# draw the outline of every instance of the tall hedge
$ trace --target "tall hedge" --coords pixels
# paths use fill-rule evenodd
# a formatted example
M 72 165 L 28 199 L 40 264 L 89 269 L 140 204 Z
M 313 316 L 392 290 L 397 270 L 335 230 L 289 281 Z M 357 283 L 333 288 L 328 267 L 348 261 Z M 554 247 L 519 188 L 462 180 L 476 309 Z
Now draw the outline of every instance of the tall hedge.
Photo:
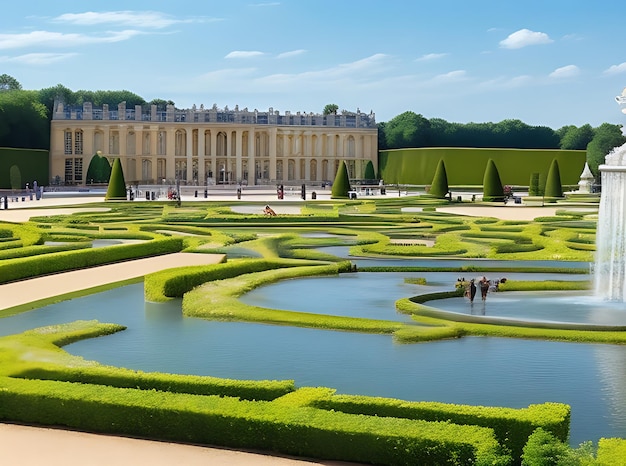
M 550 167 L 546 181 L 545 196 L 549 198 L 551 197 L 556 198 L 563 197 L 563 191 L 561 182 L 560 173 L 558 161 L 554 158 Z
M 429 193 L 431 195 L 438 198 L 445 198 L 449 190 L 447 175 L 444 161 L 442 158 L 439 162 L 432 181 Z
M 126 200 L 126 185 L 120 159 L 116 158 L 113 165 L 106 195 L 104 200 Z
M 331 194 L 331 199 L 340 198 L 347 198 L 350 188 L 350 184 L 348 172 L 347 167 L 344 160 L 339 163 L 339 164 L 336 176 L 332 187 Z
M 485 171 L 483 181 L 483 200 L 491 202 L 500 201 L 504 201 L 504 190 L 498 170 L 493 159 L 489 159 Z

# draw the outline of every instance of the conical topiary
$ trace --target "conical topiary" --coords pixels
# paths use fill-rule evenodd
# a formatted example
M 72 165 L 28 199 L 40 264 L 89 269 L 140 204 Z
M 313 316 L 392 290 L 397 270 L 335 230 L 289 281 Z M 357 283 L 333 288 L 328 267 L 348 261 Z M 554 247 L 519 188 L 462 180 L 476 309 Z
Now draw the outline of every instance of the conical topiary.
M 101 155 L 99 150 L 92 158 L 89 165 L 87 172 L 86 179 L 87 183 L 106 183 L 110 179 L 111 171 L 111 165 L 107 158 Z
M 440 198 L 445 198 L 449 191 L 447 176 L 445 165 L 443 160 L 440 160 L 437 167 L 430 187 L 429 194 L 435 197 Z
M 371 160 L 369 161 L 368 161 L 365 168 L 364 179 L 367 180 L 375 180 L 376 176 L 373 164 Z
M 553 159 L 548 174 L 546 181 L 545 192 L 545 198 L 558 198 L 563 197 L 563 193 L 560 175 L 560 171 L 558 163 L 556 159 Z
M 540 184 L 539 173 L 535 172 L 531 173 L 530 177 L 529 190 L 529 196 L 540 196 Z
M 504 201 L 504 189 L 497 168 L 493 159 L 489 159 L 486 168 L 483 180 L 483 201 L 493 202 L 500 201 Z
M 347 167 L 344 160 L 339 163 L 339 164 L 336 176 L 334 182 L 332 186 L 331 195 L 331 199 L 340 198 L 347 198 L 350 188 L 350 184 Z
M 116 158 L 113 164 L 109 181 L 106 195 L 104 200 L 126 200 L 126 186 L 120 159 Z

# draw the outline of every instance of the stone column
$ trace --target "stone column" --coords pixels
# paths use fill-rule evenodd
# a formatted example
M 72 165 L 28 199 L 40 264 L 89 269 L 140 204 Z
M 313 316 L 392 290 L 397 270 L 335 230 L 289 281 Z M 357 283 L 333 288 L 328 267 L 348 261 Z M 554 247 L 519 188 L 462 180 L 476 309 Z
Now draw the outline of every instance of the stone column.
M 198 128 L 198 181 L 199 185 L 203 185 L 206 183 L 205 160 L 205 128 L 201 127 L 202 128 Z
M 186 136 L 186 161 L 187 165 L 186 170 L 187 183 L 193 183 L 193 130 L 192 126 L 185 126 Z
M 149 131 L 150 139 L 149 156 L 151 163 L 151 177 L 154 182 L 158 183 L 157 177 L 158 153 L 157 149 L 158 137 L 158 125 L 151 125 Z
M 276 148 L 277 146 L 277 142 L 278 128 L 274 127 L 268 129 L 269 141 L 269 155 L 270 165 L 269 176 L 270 180 L 277 180 L 277 152 Z M 260 163 L 263 163 L 262 159 Z
M 254 127 L 250 127 L 248 131 L 248 155 L 247 159 L 248 163 L 248 185 L 256 185 L 257 182 L 256 177 L 255 152 L 255 144 L 256 136 Z
M 235 177 L 234 181 L 238 183 L 242 181 L 243 169 L 242 164 L 243 156 L 242 158 L 243 150 L 243 132 L 240 128 L 235 131 L 235 160 L 236 164 Z
M 219 180 L 219 167 L 217 167 L 217 135 L 218 131 L 214 128 L 211 129 L 210 153 L 212 170 L 213 170 L 213 178 L 215 183 L 217 184 Z
M 166 130 L 166 178 L 169 180 L 175 180 L 176 176 L 175 167 L 175 128 L 169 126 Z

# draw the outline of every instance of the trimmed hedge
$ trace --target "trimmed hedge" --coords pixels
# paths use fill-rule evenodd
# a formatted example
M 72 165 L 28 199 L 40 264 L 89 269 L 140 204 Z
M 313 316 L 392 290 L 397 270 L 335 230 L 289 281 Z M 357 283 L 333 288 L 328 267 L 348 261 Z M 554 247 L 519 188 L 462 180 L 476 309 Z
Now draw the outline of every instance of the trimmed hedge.
M 336 176 L 333 184 L 331 190 L 331 199 L 344 199 L 348 197 L 348 193 L 350 189 L 350 184 L 348 172 L 345 161 L 341 161 L 339 164 Z
M 499 442 L 510 450 L 515 461 L 519 462 L 523 448 L 529 437 L 536 428 L 540 427 L 550 432 L 563 442 L 568 441 L 571 412 L 569 405 L 558 403 L 535 404 L 523 409 L 460 405 L 432 402 L 411 402 L 388 398 L 351 395 L 336 395 L 323 398 L 321 397 L 311 402 L 312 406 L 323 409 L 363 415 L 449 422 L 462 425 L 474 425 L 493 428 Z
M 491 428 L 458 425 L 449 423 L 358 415 L 266 402 L 247 401 L 229 397 L 206 396 L 65 382 L 16 379 L 0 377 L 0 420 L 63 426 L 88 431 L 235 448 L 258 449 L 305 457 L 378 464 L 465 465 L 509 464 L 511 458 L 503 454 Z
M 193 266 L 173 268 L 146 275 L 144 282 L 144 291 L 146 300 L 154 302 L 162 302 L 172 298 L 182 298 L 184 294 L 203 283 L 235 277 L 244 274 L 292 266 L 296 264 L 280 260 L 246 259 L 205 266 Z
M 483 201 L 492 202 L 504 200 L 504 190 L 498 170 L 493 159 L 489 159 L 486 168 L 483 180 Z
M 439 198 L 445 198 L 449 191 L 448 182 L 445 164 L 442 158 L 439 162 L 432 181 L 430 189 L 428 193 L 433 196 Z
M 275 381 L 271 380 L 263 381 L 226 379 L 206 376 L 183 375 L 162 373 L 148 373 L 120 368 L 103 366 L 72 368 L 50 365 L 52 366 L 30 368 L 10 374 L 14 378 L 64 381 L 85 384 L 103 385 L 120 388 L 135 388 L 143 390 L 153 390 L 202 395 L 213 395 L 233 397 L 249 400 L 261 400 L 270 401 L 295 390 L 294 380 Z
M 79 269 L 144 257 L 154 256 L 181 251 L 183 247 L 183 239 L 178 237 L 157 239 L 144 243 L 118 245 L 100 248 L 92 248 L 60 252 L 43 255 L 33 256 L 8 260 L 0 263 L 0 283 L 4 283 L 48 274 Z
M 600 465 L 606 466 L 621 465 L 625 464 L 623 459 L 626 458 L 626 439 L 616 438 L 601 438 L 598 443 L 597 462 Z

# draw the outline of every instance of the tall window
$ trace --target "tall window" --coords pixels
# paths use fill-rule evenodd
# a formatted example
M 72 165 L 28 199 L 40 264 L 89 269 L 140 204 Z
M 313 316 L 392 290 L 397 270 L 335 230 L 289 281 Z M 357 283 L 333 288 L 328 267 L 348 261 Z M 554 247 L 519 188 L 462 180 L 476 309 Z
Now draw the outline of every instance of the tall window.
M 186 160 L 177 160 L 175 163 L 175 175 L 178 180 L 185 181 L 187 180 L 187 164 Z
M 74 161 L 74 181 L 77 182 L 82 182 L 83 178 L 83 159 L 81 158 L 75 158 Z
M 70 131 L 65 131 L 64 134 L 64 154 L 68 155 L 72 154 L 72 132 Z
M 164 131 L 159 131 L 157 137 L 157 155 L 166 155 L 166 132 Z
M 74 154 L 77 155 L 82 155 L 83 153 L 83 132 L 81 131 L 76 131 L 74 134 Z
M 73 179 L 73 159 L 69 158 L 68 158 L 66 159 L 65 160 L 65 183 L 72 183 Z

